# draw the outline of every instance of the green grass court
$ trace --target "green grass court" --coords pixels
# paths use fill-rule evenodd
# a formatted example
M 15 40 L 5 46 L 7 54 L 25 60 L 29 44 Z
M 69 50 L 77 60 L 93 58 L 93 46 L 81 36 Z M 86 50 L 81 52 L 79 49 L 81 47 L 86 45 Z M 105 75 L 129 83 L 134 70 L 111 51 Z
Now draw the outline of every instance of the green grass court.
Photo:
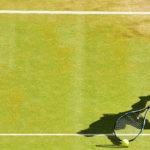
M 150 95 L 150 69 L 149 71 L 150 62 L 149 58 L 150 54 L 150 45 L 149 41 L 150 35 L 150 15 L 40 15 L 0 14 L 0 98 L 1 105 L 0 112 L 0 133 L 46 133 L 55 134 L 59 133 L 66 134 L 76 134 L 89 128 L 90 125 L 97 121 L 98 125 L 92 130 L 86 133 L 94 132 L 100 134 L 109 134 L 113 125 L 112 121 L 118 113 L 127 111 L 132 109 L 132 105 L 138 102 L 142 96 L 146 96 Z M 114 145 L 107 136 L 98 137 L 72 136 L 21 137 L 0 136 L 0 149 L 5 150 L 46 150 L 50 149 L 55 150 L 80 150 L 113 149 L 118 147 Z M 26 8 L 39 10 L 43 8 L 46 10 L 89 10 L 125 10 L 121 1 L 108 3 L 98 0 L 92 3 L 90 7 L 86 1 L 81 2 L 82 6 L 78 0 L 73 6 L 70 0 L 62 2 L 61 8 L 58 0 L 49 2 L 45 0 L 41 1 L 30 0 L 30 4 L 24 1 L 14 0 L 10 0 L 6 1 L 2 0 L 0 7 L 1 10 L 5 9 L 9 10 L 18 9 L 22 10 Z M 137 140 L 130 144 L 129 150 L 137 148 L 141 150 L 149 149 L 149 144 L 150 136 L 140 136 Z M 147 7 L 141 1 L 137 2 L 133 1 L 133 8 L 129 7 L 134 11 L 148 11 Z M 146 130 L 143 132 L 149 134 L 150 130 Z M 98 7 L 99 2 L 101 2 L 101 7 Z M 144 2 L 150 3 L 145 0 Z

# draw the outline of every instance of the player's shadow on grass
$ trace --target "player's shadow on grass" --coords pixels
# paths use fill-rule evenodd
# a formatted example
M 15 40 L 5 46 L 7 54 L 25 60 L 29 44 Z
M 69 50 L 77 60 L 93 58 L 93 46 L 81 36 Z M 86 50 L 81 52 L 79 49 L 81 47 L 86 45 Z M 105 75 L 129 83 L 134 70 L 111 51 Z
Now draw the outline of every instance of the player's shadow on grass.
M 91 137 L 95 135 L 93 134 L 105 134 L 108 138 L 113 144 L 118 145 L 120 144 L 118 140 L 113 136 L 109 136 L 108 133 L 111 134 L 113 133 L 114 125 L 115 122 L 118 118 L 119 117 L 123 114 L 127 112 L 129 112 L 127 111 L 123 112 L 121 112 L 117 114 L 103 114 L 103 115 L 99 120 L 95 121 L 89 125 L 90 126 L 86 129 L 80 130 L 82 131 L 77 132 L 78 134 L 82 134 L 87 137 Z M 132 109 L 130 110 L 129 111 L 133 110 L 136 110 L 141 109 L 147 106 L 147 102 L 150 101 L 150 95 L 146 96 L 140 96 L 139 98 L 140 100 L 136 103 L 132 105 Z M 150 129 L 150 122 L 148 121 L 146 121 L 145 129 Z

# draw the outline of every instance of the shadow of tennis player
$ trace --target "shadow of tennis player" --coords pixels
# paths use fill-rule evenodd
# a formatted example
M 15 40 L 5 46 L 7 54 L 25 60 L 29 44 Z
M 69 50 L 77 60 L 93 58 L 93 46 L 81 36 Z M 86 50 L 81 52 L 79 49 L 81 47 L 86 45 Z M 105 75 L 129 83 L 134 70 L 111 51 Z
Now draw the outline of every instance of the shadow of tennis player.
M 119 117 L 123 114 L 127 112 L 128 112 L 128 111 L 124 111 L 126 112 L 122 112 L 117 114 L 103 114 L 103 116 L 98 120 L 90 124 L 88 128 L 86 129 L 80 130 L 82 131 L 77 132 L 78 134 L 82 134 L 87 137 L 91 137 L 95 135 L 93 134 L 106 134 L 106 135 L 108 138 L 113 144 L 118 145 L 119 143 L 114 136 L 109 136 L 108 133 L 112 134 L 113 133 L 114 125 L 115 122 L 118 118 Z M 139 98 L 140 100 L 136 103 L 132 105 L 132 109 L 130 110 L 129 111 L 134 110 L 142 109 L 143 108 L 147 106 L 147 102 L 150 101 L 150 95 L 146 96 L 140 96 Z M 150 129 L 150 122 L 147 120 L 146 122 L 145 129 Z M 88 134 L 90 135 L 87 135 Z

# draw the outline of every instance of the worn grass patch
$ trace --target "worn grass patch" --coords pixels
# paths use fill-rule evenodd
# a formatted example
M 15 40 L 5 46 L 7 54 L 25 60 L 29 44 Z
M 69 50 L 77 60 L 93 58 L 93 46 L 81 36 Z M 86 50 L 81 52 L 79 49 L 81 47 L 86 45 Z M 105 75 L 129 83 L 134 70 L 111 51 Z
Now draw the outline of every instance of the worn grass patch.
M 89 0 L 62 0 L 41 0 L 43 1 L 37 0 L 27 0 L 29 1 L 21 0 L 1 0 L 0 7 L 0 9 L 16 9 L 31 10 L 35 9 L 46 10 L 89 10 L 110 11 L 149 11 L 149 7 L 150 3 L 148 0 L 131 0 L 133 1 L 127 0 L 106 0 L 108 1 L 100 0 L 91 1 Z

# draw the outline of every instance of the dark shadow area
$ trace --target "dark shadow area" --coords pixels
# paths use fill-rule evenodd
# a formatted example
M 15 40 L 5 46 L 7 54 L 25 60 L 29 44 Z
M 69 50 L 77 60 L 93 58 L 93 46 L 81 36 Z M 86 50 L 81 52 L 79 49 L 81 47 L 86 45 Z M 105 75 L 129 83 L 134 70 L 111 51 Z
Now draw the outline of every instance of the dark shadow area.
M 129 112 L 128 111 L 122 112 L 121 112 L 117 114 L 103 114 L 103 115 L 99 120 L 95 121 L 89 125 L 90 126 L 86 129 L 84 129 L 76 133 L 81 134 L 90 134 L 92 135 L 85 135 L 83 136 L 90 137 L 95 136 L 93 135 L 92 134 L 106 134 L 106 135 L 111 142 L 115 145 L 116 145 L 116 146 L 120 144 L 120 143 L 116 138 L 115 136 L 109 136 L 107 135 L 108 133 L 111 134 L 113 133 L 114 125 L 114 124 L 119 117 L 123 114 L 127 112 Z M 131 106 L 132 108 L 133 109 L 129 110 L 130 111 L 135 110 L 141 109 L 147 106 L 147 102 L 150 101 L 150 95 L 146 96 L 141 96 L 139 97 L 139 101 Z M 147 119 L 146 123 L 147 122 L 145 126 L 145 129 L 150 129 L 150 123 Z M 102 146 L 100 145 L 99 145 L 100 147 Z M 118 147 L 120 147 L 119 145 Z
M 108 144 L 106 145 L 96 145 L 96 147 L 105 148 L 120 148 L 120 149 L 124 148 L 128 148 L 128 147 L 117 145 L 112 144 Z

